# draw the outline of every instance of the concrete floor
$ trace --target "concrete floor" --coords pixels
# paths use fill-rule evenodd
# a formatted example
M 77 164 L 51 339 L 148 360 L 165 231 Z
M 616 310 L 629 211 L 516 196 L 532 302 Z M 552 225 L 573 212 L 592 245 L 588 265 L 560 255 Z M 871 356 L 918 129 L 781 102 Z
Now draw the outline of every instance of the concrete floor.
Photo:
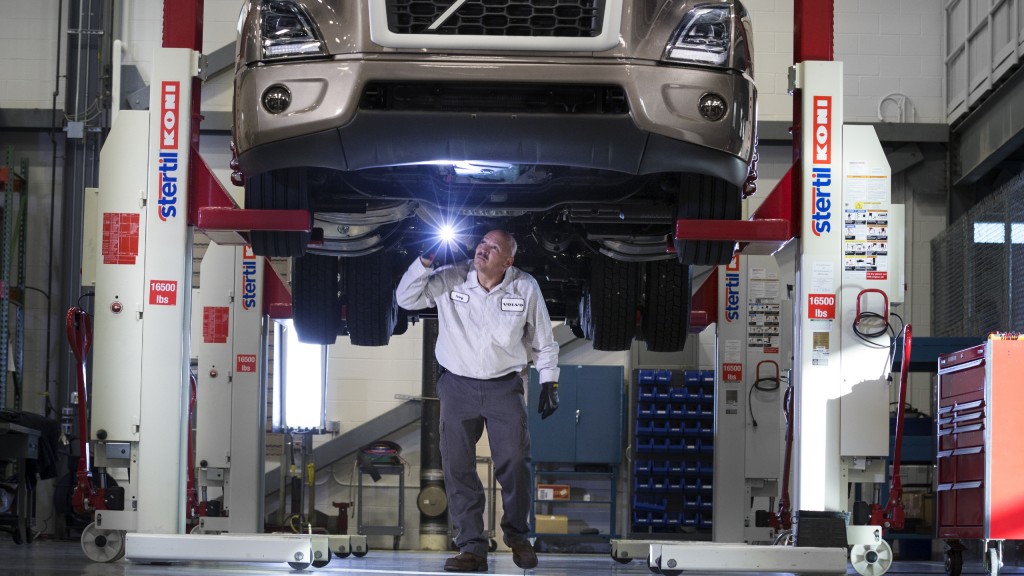
M 0 533 L 0 574 L 15 576 L 63 576 L 74 575 L 97 576 L 154 576 L 263 574 L 272 575 L 295 573 L 287 564 L 195 562 L 165 565 L 138 564 L 125 561 L 101 564 L 88 561 L 77 541 L 38 540 L 28 545 L 16 545 L 6 534 Z M 311 569 L 306 573 L 343 574 L 391 574 L 402 575 L 443 574 L 443 562 L 450 554 L 428 552 L 371 550 L 364 558 L 333 559 L 329 565 L 319 570 Z M 645 576 L 651 574 L 644 563 L 636 561 L 621 565 L 605 555 L 574 555 L 541 553 L 539 566 L 527 574 L 558 576 L 575 575 L 626 575 Z M 946 574 L 940 562 L 902 562 L 896 561 L 887 574 L 903 576 Z M 489 574 L 513 576 L 522 576 L 525 572 L 514 565 L 510 554 L 498 552 L 491 554 Z M 965 558 L 963 574 L 984 574 L 983 568 L 979 560 Z M 1024 574 L 1024 568 L 1006 565 L 999 574 Z M 857 575 L 851 568 L 847 574 Z

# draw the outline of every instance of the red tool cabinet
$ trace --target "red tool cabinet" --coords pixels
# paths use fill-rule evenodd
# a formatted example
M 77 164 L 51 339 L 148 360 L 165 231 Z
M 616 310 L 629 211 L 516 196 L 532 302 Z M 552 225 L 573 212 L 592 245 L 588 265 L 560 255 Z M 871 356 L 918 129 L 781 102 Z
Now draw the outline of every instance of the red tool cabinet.
M 942 539 L 1022 540 L 1024 536 L 1024 453 L 1021 446 L 1024 435 L 1024 340 L 1002 335 L 994 336 L 984 344 L 939 357 L 937 396 L 937 537 Z

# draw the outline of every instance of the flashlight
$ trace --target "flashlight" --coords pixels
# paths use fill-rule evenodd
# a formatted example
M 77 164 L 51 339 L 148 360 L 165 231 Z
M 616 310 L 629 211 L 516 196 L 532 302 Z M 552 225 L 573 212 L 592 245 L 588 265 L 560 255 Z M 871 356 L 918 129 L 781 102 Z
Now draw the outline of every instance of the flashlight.
M 456 233 L 454 227 L 449 224 L 445 224 L 440 227 L 437 234 L 440 241 L 445 244 L 450 244 L 455 238 Z
M 460 227 L 457 222 L 447 221 L 442 221 L 433 226 L 426 245 L 423 250 L 424 254 L 429 254 L 431 259 L 440 264 L 457 260 L 465 256 L 465 247 L 460 240 Z

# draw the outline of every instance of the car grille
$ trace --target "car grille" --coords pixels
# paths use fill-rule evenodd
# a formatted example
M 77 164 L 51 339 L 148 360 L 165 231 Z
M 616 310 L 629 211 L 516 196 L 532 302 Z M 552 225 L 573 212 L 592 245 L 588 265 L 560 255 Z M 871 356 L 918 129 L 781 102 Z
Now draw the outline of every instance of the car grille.
M 434 30 L 427 29 L 449 9 L 456 0 L 386 0 L 389 31 L 398 34 L 422 34 L 542 37 L 593 37 L 601 34 L 605 0 L 467 0 L 449 17 Z
M 370 84 L 364 89 L 359 108 L 370 110 L 454 112 L 470 112 L 580 114 L 628 114 L 629 108 L 624 89 L 616 86 L 505 84 L 495 83 L 463 84 L 415 83 L 385 83 L 378 82 Z

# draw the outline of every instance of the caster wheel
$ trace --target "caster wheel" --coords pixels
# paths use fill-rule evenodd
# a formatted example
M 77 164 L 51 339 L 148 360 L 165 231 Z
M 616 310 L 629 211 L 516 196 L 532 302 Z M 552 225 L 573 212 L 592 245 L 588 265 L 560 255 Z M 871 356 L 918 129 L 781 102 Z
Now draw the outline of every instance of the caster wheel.
M 345 552 L 341 553 L 338 553 L 335 555 L 339 558 L 344 559 L 349 557 L 352 553 L 350 552 Z
M 1002 565 L 999 548 L 992 547 L 987 550 L 984 564 L 985 564 L 986 573 L 990 576 L 998 576 Z
M 683 573 L 681 568 L 677 569 L 674 567 L 667 568 L 663 565 L 661 557 L 657 562 L 661 576 L 679 576 Z M 676 561 L 669 561 L 674 564 Z
M 611 558 L 618 563 L 623 564 L 627 564 L 631 562 L 633 558 L 625 557 L 618 557 L 614 555 L 614 550 L 611 554 Z
M 312 562 L 312 566 L 319 569 L 327 566 L 332 558 L 332 554 L 329 549 L 327 552 L 326 558 L 322 559 L 315 560 Z
M 355 557 L 360 558 L 365 557 L 368 552 L 368 550 L 365 550 L 361 551 L 355 551 L 352 553 Z
M 851 565 L 862 576 L 880 576 L 886 573 L 892 564 L 893 556 L 890 545 L 883 540 L 879 544 L 853 545 L 850 550 L 849 557 Z
M 773 545 L 780 546 L 793 546 L 795 543 L 794 535 L 792 530 L 785 530 L 778 532 L 773 541 Z
M 117 530 L 108 530 L 97 528 L 95 523 L 90 523 L 83 531 L 81 537 L 81 544 L 86 557 L 95 562 L 112 562 L 123 558 L 125 551 L 125 532 Z
M 489 546 L 488 548 L 489 552 L 493 552 L 497 551 L 498 545 L 495 539 L 494 540 L 493 538 L 489 540 Z
M 958 550 L 950 550 L 945 554 L 944 566 L 947 576 L 961 576 L 963 562 L 962 555 L 962 551 Z
M 660 567 L 661 559 L 659 556 L 653 563 L 651 560 L 649 555 L 648 558 L 647 565 L 651 573 L 658 574 L 662 574 Z
M 195 535 L 217 535 L 221 533 L 220 531 L 216 530 L 209 530 L 205 528 L 202 524 L 200 524 L 193 527 L 189 532 L 190 534 Z
M 310 563 L 300 562 L 288 562 L 288 564 L 293 570 L 300 571 L 306 570 L 310 565 Z

